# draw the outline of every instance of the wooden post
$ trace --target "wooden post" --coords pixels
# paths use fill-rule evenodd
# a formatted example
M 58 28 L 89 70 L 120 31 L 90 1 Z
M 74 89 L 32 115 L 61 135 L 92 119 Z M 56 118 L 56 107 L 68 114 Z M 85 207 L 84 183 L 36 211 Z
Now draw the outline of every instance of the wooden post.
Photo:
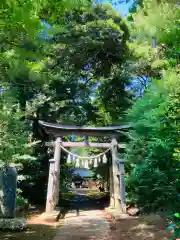
M 125 171 L 124 170 L 124 160 L 122 159 L 120 159 L 119 167 L 120 173 L 119 179 L 120 183 L 120 191 L 121 205 L 121 209 L 123 213 L 126 213 L 126 197 L 125 186 L 124 175 Z
M 109 182 L 110 188 L 109 186 L 110 196 L 110 206 L 108 207 L 113 208 L 114 208 L 115 204 L 114 199 L 114 190 L 113 179 L 112 166 L 112 162 L 110 163 L 109 172 Z
M 58 137 L 55 142 L 54 156 L 55 164 L 55 179 L 54 177 L 55 190 L 54 195 L 55 193 L 55 205 L 57 205 L 59 200 L 60 183 L 60 164 L 61 150 L 60 146 L 61 142 L 62 142 L 60 137 Z
M 54 183 L 53 185 L 54 179 L 54 173 L 55 165 L 55 161 L 54 159 L 50 159 L 49 162 L 50 163 L 49 170 L 48 186 L 47 192 L 46 207 L 46 212 L 52 212 L 54 210 L 55 206 L 54 198 L 53 193 Z
M 113 139 L 111 144 L 112 144 L 111 150 L 112 152 L 112 167 L 113 177 L 114 193 L 114 206 L 117 210 L 121 210 L 120 193 L 120 187 L 119 178 L 119 174 L 118 161 L 117 163 L 118 157 L 117 159 L 118 149 L 117 151 L 118 144 L 116 140 L 117 139 Z
M 55 144 L 54 154 L 54 158 L 49 160 L 50 163 L 49 172 L 48 186 L 47 193 L 46 208 L 46 212 L 52 212 L 55 208 L 58 202 L 59 198 L 59 189 L 60 165 L 60 156 L 61 150 L 60 146 L 61 140 L 60 138 L 57 138 Z

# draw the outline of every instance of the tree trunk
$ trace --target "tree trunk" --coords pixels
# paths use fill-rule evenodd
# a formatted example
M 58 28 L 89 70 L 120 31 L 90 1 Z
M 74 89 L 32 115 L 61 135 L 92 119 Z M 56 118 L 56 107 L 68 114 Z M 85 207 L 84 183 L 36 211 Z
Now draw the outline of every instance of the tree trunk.
M 14 218 L 15 216 L 16 197 L 17 179 L 17 172 L 15 168 L 10 166 L 3 169 L 1 169 L 0 172 L 0 218 Z

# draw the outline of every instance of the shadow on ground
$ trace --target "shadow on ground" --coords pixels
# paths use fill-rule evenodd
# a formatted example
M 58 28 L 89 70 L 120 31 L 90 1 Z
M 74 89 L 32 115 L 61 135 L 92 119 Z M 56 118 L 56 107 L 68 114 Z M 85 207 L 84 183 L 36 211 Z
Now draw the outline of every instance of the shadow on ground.
M 102 211 L 96 210 L 90 210 L 86 211 L 81 211 L 79 216 L 75 218 L 75 212 L 70 212 L 65 218 L 63 222 L 63 225 L 57 229 L 57 233 L 55 239 L 53 240 L 80 240 L 80 239 L 84 240 L 99 239 L 103 239 L 104 237 L 108 237 L 109 230 L 109 224 Z
M 72 213 L 71 217 L 67 216 L 65 220 L 65 224 L 57 230 L 58 232 L 54 240 L 115 240 L 170 240 L 170 234 L 167 230 L 167 222 L 163 219 L 158 216 L 154 215 L 135 217 L 137 218 L 126 216 L 128 217 L 117 221 L 110 220 L 110 218 L 101 212 L 97 211 L 85 211 L 86 217 L 83 216 L 84 214 L 79 218 L 75 219 Z M 102 216 L 106 222 L 104 225 Z M 100 218 L 97 217 L 100 216 Z
M 170 238 L 170 234 L 167 230 L 167 222 L 163 219 L 158 216 L 154 215 L 150 215 L 148 216 L 141 216 L 137 218 L 130 218 L 124 219 L 111 223 L 111 230 L 110 235 L 108 239 L 111 240 L 163 240 L 169 240 Z
M 35 221 L 30 222 L 27 231 L 23 232 L 16 233 L 10 232 L 0 232 L 0 239 L 3 240 L 54 240 L 52 239 L 59 240 L 123 240 L 170 240 L 170 233 L 166 230 L 167 222 L 163 219 L 156 215 L 142 216 L 136 218 L 130 217 L 125 218 L 117 221 L 110 220 L 110 218 L 101 212 L 97 211 L 93 213 L 89 210 L 88 217 L 84 216 L 83 211 L 80 215 L 82 220 L 80 222 L 80 218 L 75 216 L 75 213 L 65 218 L 68 224 L 66 227 L 64 223 L 57 229 L 54 224 L 54 217 L 50 219 L 46 219 L 46 222 L 38 223 L 39 219 Z M 102 218 L 98 218 L 99 214 L 107 223 L 104 225 Z M 57 235 L 57 231 L 59 231 L 58 238 L 54 236 Z
M 44 225 L 40 224 L 30 224 L 27 230 L 23 232 L 0 232 L 0 239 L 3 240 L 52 240 L 55 235 L 56 230 L 55 229 L 53 226 Z
M 28 212 L 22 212 L 18 213 L 17 217 L 24 217 L 28 219 L 28 228 L 26 231 L 18 232 L 1 232 L 0 230 L 0 240 L 52 240 L 54 237 L 56 233 L 56 229 L 55 220 L 51 218 L 52 219 L 41 219 L 40 217 L 43 212 L 43 209 L 38 209 Z

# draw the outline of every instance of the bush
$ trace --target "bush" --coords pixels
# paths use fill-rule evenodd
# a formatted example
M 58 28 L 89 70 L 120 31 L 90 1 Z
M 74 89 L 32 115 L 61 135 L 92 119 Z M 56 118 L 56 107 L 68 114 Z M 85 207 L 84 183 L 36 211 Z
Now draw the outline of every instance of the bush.
M 72 200 L 75 196 L 75 194 L 71 192 L 63 192 L 65 193 L 61 193 L 60 196 L 60 200 L 63 199 L 68 200 Z
M 0 95 L 0 137 L 1 135 L 0 142 L 0 167 L 7 166 L 13 163 L 21 163 L 28 158 L 28 160 L 31 159 L 29 155 L 30 151 L 28 147 L 26 146 L 28 142 L 28 136 L 29 132 L 27 126 L 23 120 L 22 122 L 22 118 L 23 114 L 19 109 L 17 104 L 14 104 L 14 102 L 9 100 L 9 99 L 2 95 L 1 97 Z
M 86 194 L 90 199 L 94 199 L 94 200 L 106 197 L 107 195 L 108 197 L 108 193 L 102 192 L 87 192 L 87 194 Z
M 27 199 L 26 199 L 22 196 L 21 195 L 22 191 L 19 189 L 17 189 L 16 205 L 16 207 L 18 210 L 25 209 L 27 208 L 29 204 Z
M 156 210 L 161 208 L 166 209 L 176 210 L 179 204 L 177 197 L 180 186 L 179 163 L 179 157 L 177 157 L 178 141 L 179 131 L 177 121 L 178 116 L 177 107 L 177 101 L 175 101 L 177 94 L 175 95 L 170 94 L 166 88 L 157 86 L 152 84 L 146 92 L 143 98 L 138 100 L 133 107 L 128 113 L 129 120 L 133 129 L 130 132 L 130 141 L 127 148 L 126 156 L 129 172 L 126 177 L 126 181 L 128 194 L 128 198 L 141 207 L 147 210 Z

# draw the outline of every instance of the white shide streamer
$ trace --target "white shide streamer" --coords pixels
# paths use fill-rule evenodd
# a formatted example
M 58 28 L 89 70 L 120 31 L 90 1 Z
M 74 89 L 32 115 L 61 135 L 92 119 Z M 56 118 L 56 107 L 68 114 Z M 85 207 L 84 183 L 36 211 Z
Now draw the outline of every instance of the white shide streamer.
M 76 165 L 75 165 L 78 169 L 80 166 L 80 161 L 78 157 L 76 160 Z
M 73 157 L 69 154 L 68 153 L 67 163 L 70 164 L 71 163 L 71 159 Z
M 94 167 L 95 169 L 98 165 L 98 159 L 96 157 L 94 160 Z
M 107 163 L 107 158 L 105 153 L 103 156 L 103 163 Z

